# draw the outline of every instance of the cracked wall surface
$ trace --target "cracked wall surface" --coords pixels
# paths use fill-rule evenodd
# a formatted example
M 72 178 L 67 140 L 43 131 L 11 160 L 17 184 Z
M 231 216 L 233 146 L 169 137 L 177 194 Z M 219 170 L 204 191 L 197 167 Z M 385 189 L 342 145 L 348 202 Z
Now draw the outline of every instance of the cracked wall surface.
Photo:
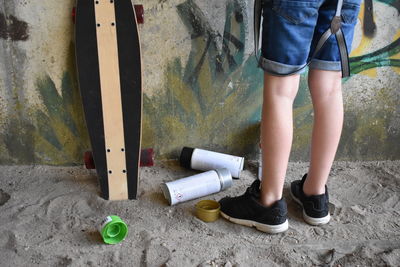
M 142 50 L 143 70 L 143 131 L 142 146 L 155 148 L 158 159 L 177 158 L 182 146 L 194 146 L 254 158 L 259 140 L 259 126 L 261 114 L 262 72 L 257 66 L 253 53 L 252 1 L 238 0 L 147 0 L 133 4 L 144 4 L 145 24 L 139 26 Z M 74 30 L 71 14 L 75 1 L 44 0 L 40 1 L 26 0 L 7 1 L 0 0 L 0 164 L 39 164 L 62 165 L 81 164 L 83 152 L 90 149 L 76 75 L 73 34 Z M 343 80 L 345 103 L 345 123 L 337 159 L 350 160 L 366 160 L 399 159 L 400 116 L 399 39 L 400 35 L 399 0 L 376 0 L 363 3 L 359 16 L 350 61 L 352 72 L 351 78 Z M 301 78 L 300 89 L 294 105 L 295 128 L 292 160 L 308 160 L 310 135 L 313 115 L 305 74 Z

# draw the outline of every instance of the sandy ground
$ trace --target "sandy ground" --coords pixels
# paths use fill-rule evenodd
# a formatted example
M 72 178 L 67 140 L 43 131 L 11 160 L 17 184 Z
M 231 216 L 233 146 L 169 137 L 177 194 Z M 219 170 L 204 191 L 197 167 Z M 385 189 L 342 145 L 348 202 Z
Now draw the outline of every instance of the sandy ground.
M 299 206 L 290 198 L 287 189 L 291 181 L 300 178 L 307 169 L 307 163 L 290 163 L 284 192 L 289 208 L 289 230 L 283 234 L 269 235 L 250 228 L 232 224 L 221 218 L 214 223 L 204 223 L 194 216 L 195 200 L 169 207 L 161 192 L 159 183 L 195 174 L 178 166 L 176 162 L 158 162 L 156 167 L 141 169 L 140 195 L 139 200 L 111 202 L 100 198 L 96 174 L 82 167 L 0 166 L 0 266 L 313 266 L 400 266 L 400 161 L 386 162 L 339 162 L 334 165 L 329 183 L 331 201 L 334 205 L 331 223 L 322 227 L 314 227 L 304 224 Z M 120 215 L 129 226 L 129 234 L 122 243 L 115 245 L 104 245 L 95 226 L 106 216 L 111 214 Z M 255 169 L 249 165 L 239 180 L 235 180 L 232 188 L 206 198 L 218 200 L 224 196 L 242 194 L 255 177 Z

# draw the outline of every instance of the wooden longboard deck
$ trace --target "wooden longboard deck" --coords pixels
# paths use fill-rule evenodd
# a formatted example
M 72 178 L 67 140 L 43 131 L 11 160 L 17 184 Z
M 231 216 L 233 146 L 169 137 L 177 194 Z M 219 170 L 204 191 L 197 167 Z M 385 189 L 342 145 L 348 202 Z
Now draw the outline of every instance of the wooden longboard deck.
M 103 197 L 110 200 L 135 199 L 137 195 L 141 132 L 142 98 L 141 63 L 139 38 L 135 14 L 130 0 L 78 0 L 76 8 L 76 52 L 79 84 L 83 102 L 86 121 L 91 142 L 96 170 L 99 176 L 101 189 Z

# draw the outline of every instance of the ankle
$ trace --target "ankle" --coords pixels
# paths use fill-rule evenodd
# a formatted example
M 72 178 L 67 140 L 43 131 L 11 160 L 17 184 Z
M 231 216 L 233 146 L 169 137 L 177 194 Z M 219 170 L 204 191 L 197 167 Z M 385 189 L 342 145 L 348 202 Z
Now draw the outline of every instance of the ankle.
M 281 199 L 282 199 L 282 194 L 273 194 L 269 193 L 267 194 L 262 194 L 259 200 L 260 204 L 262 204 L 264 206 L 269 207 L 273 205 L 273 204 Z
M 325 185 L 319 185 L 308 183 L 307 184 L 307 180 L 306 180 L 303 185 L 303 192 L 306 196 L 310 196 L 317 195 L 325 194 Z

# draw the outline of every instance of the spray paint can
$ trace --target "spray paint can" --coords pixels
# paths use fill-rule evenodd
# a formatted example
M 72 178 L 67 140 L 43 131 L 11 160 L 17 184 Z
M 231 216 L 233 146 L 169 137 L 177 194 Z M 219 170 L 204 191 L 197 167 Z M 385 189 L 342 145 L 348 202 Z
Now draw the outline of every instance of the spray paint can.
M 220 168 L 224 168 L 228 169 L 231 173 L 232 177 L 239 178 L 240 174 L 243 169 L 244 163 L 244 158 L 236 156 L 215 152 L 205 150 L 196 148 L 184 147 L 182 150 L 180 157 L 180 162 L 182 166 L 187 168 L 196 170 L 205 171 L 212 170 Z
M 182 202 L 198 198 L 218 192 L 224 190 L 228 188 L 232 185 L 232 177 L 230 171 L 227 169 L 217 169 L 202 173 L 177 180 L 171 182 L 163 183 L 161 186 L 161 188 L 165 197 L 168 201 L 171 206 L 176 204 Z

